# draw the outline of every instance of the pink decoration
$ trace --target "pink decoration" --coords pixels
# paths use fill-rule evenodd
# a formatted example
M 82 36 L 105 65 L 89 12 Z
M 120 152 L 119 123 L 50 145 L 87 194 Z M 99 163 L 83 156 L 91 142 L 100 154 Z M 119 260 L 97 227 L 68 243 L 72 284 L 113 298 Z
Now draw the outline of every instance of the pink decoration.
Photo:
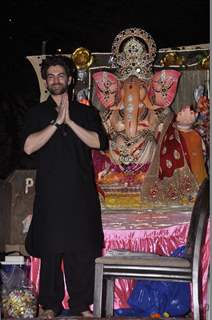
M 150 87 L 149 92 L 150 97 L 153 98 L 154 104 L 160 106 L 164 108 L 170 106 L 175 98 L 178 82 L 181 75 L 181 73 L 175 70 L 163 70 L 155 73 L 152 78 Z
M 119 86 L 118 81 L 115 75 L 109 72 L 108 72 L 102 71 L 104 72 L 96 72 L 93 76 L 93 78 L 95 86 L 96 94 L 100 102 L 105 108 L 109 108 L 113 106 L 115 103 L 115 98 L 119 90 Z

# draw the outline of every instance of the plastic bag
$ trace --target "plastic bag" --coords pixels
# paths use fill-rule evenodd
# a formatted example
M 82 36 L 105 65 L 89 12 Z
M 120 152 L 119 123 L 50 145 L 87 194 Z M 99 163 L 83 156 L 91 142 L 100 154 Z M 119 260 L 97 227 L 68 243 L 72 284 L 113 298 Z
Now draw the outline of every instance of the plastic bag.
M 121 309 L 114 310 L 116 315 L 129 316 L 143 316 L 145 317 L 158 315 L 159 316 L 182 316 L 186 314 L 190 311 L 190 287 L 188 283 L 179 282 L 163 281 L 138 280 L 135 285 L 134 289 L 128 299 L 128 303 L 131 308 Z M 185 246 L 181 246 L 176 249 L 172 254 L 172 256 L 184 256 Z
M 5 265 L 0 269 L 1 281 L 1 293 L 2 301 L 1 301 L 4 318 L 35 318 L 37 314 L 37 300 L 34 287 L 27 277 L 27 272 L 21 266 L 17 265 Z
M 140 310 L 140 315 L 145 316 L 149 316 L 153 314 L 158 314 L 162 315 L 167 312 L 171 316 L 182 316 L 188 313 L 190 309 L 190 288 L 188 283 L 175 282 L 161 281 L 137 281 L 136 285 L 133 290 L 128 300 L 128 303 L 132 308 Z

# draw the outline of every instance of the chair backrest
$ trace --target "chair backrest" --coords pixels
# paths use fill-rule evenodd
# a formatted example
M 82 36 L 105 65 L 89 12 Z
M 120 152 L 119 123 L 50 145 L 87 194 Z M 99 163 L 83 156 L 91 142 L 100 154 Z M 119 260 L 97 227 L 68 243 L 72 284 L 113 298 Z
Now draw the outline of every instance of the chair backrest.
M 188 235 L 185 252 L 185 257 L 191 260 L 192 261 L 194 257 L 194 256 L 198 256 L 198 260 L 200 256 L 200 254 L 201 246 L 205 238 L 206 233 L 206 229 L 209 215 L 209 179 L 205 178 L 201 185 L 200 185 L 192 211 L 190 224 L 189 228 Z

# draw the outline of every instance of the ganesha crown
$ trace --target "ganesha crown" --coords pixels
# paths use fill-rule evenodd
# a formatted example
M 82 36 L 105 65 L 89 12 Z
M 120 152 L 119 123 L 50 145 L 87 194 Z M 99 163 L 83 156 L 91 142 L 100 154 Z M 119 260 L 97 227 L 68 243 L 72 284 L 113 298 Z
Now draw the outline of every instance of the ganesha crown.
M 112 48 L 113 62 L 113 68 L 116 68 L 116 72 L 117 76 L 120 80 L 124 80 L 131 76 L 136 76 L 140 79 L 145 81 L 150 79 L 152 75 L 152 67 L 157 51 L 155 42 L 151 36 L 145 31 L 139 28 L 130 28 L 122 31 L 116 36 L 113 42 Z

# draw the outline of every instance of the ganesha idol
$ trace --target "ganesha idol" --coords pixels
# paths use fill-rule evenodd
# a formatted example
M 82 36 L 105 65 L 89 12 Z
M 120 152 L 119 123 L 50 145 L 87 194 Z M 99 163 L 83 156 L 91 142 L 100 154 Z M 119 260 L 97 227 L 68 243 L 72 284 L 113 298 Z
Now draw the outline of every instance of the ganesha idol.
M 93 91 L 92 102 L 99 110 L 105 128 L 109 136 L 110 142 L 109 152 L 105 153 L 95 151 L 93 155 L 94 165 L 103 208 L 148 209 L 171 206 L 192 206 L 199 185 L 207 174 L 205 169 L 201 136 L 191 128 L 197 115 L 189 106 L 184 106 L 176 116 L 171 108 L 176 92 L 181 73 L 171 69 L 152 72 L 153 63 L 157 52 L 155 42 L 149 34 L 140 28 L 130 28 L 119 33 L 114 40 L 112 47 L 113 72 L 101 71 L 93 73 Z

